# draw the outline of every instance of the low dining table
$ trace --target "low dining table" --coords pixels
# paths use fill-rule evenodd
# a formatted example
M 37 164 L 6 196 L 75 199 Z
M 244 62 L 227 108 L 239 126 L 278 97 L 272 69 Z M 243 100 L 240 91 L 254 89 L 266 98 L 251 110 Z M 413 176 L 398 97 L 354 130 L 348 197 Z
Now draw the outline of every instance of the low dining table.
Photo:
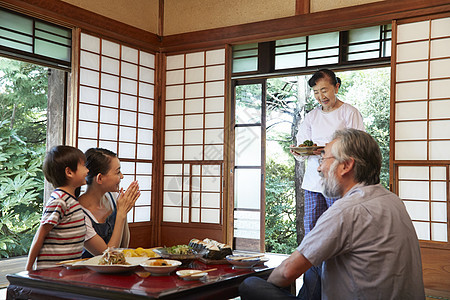
M 143 276 L 144 270 L 139 265 L 136 269 L 124 273 L 106 274 L 96 272 L 87 268 L 75 269 L 68 269 L 62 266 L 32 271 L 25 271 L 14 274 L 6 275 L 10 283 L 7 289 L 7 299 L 125 299 L 229 299 L 239 296 L 238 287 L 243 280 L 250 276 L 256 276 L 266 279 L 280 261 L 268 261 L 250 268 L 236 268 L 229 264 L 206 264 L 197 260 L 190 264 L 189 269 L 203 270 L 217 268 L 200 280 L 186 280 L 179 277 L 174 272 L 167 276 Z M 187 269 L 181 266 L 178 270 Z

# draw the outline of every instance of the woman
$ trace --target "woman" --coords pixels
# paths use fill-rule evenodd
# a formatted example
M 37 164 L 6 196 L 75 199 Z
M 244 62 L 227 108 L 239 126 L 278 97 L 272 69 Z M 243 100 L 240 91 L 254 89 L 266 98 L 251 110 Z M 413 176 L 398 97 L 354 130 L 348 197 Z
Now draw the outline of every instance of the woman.
M 353 128 L 365 131 L 362 117 L 359 111 L 349 104 L 342 102 L 337 96 L 342 81 L 337 77 L 333 71 L 326 69 L 322 69 L 313 74 L 312 78 L 307 82 L 313 91 L 315 99 L 319 102 L 320 106 L 309 112 L 300 126 L 296 139 L 298 144 L 302 143 L 306 140 L 311 140 L 319 146 L 323 146 L 331 140 L 333 133 L 337 130 L 348 128 Z M 319 148 L 313 155 L 307 157 L 306 169 L 302 184 L 302 188 L 304 191 L 304 223 L 305 235 L 311 231 L 315 225 L 318 219 L 338 198 L 326 198 L 322 193 L 323 189 L 320 176 L 317 170 L 319 166 L 318 158 L 323 149 Z M 304 275 L 304 283 L 299 295 L 311 299 L 320 299 L 320 267 L 312 266 Z M 305 158 L 292 151 L 293 155 L 301 160 Z
M 86 178 L 87 186 L 86 192 L 79 197 L 79 201 L 83 208 L 86 218 L 86 235 L 83 254 L 84 258 L 102 254 L 103 251 L 109 247 L 128 247 L 129 241 L 129 230 L 127 222 L 127 214 L 134 205 L 140 194 L 139 187 L 137 181 L 132 182 L 125 192 L 119 185 L 123 175 L 120 169 L 120 162 L 115 153 L 106 149 L 98 148 L 92 148 L 85 151 L 86 159 L 86 167 L 90 170 Z

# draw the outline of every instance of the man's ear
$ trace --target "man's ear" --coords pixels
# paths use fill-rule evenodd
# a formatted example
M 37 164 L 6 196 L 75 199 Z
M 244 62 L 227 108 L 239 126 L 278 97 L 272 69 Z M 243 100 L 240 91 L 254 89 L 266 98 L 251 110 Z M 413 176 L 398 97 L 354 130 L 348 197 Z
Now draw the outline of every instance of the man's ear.
M 354 167 L 354 158 L 350 157 L 349 159 L 344 162 L 343 163 L 343 167 L 341 169 L 341 176 L 343 176 L 352 171 Z

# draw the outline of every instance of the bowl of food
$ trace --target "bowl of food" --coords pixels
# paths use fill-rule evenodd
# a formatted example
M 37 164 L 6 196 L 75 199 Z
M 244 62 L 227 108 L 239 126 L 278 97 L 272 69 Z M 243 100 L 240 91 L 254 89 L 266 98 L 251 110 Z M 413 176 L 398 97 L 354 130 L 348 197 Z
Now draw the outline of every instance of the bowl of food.
M 206 276 L 208 274 L 205 272 L 199 272 L 199 270 L 189 269 L 185 269 L 187 270 L 178 270 L 176 273 L 178 276 L 184 280 L 199 280 Z
M 238 255 L 230 255 L 226 256 L 226 260 L 236 268 L 250 268 L 254 266 L 260 262 L 262 258 L 258 257 L 255 257 L 255 255 L 247 254 L 240 254 Z
M 144 262 L 140 264 L 145 270 L 151 273 L 151 275 L 155 276 L 159 276 L 168 275 L 175 270 L 182 264 L 180 261 L 167 259 L 152 259 Z
M 198 251 L 187 245 L 175 245 L 177 246 L 157 248 L 153 251 L 158 254 L 165 259 L 169 259 L 181 261 L 183 266 L 185 266 L 189 264 L 193 261 L 202 257 L 208 250 L 202 250 Z
M 310 140 L 306 140 L 301 144 L 300 145 L 293 147 L 295 146 L 290 147 L 291 151 L 298 155 L 303 156 L 305 156 L 314 155 L 314 151 L 320 148 L 324 148 L 323 147 L 317 146 L 317 144 Z

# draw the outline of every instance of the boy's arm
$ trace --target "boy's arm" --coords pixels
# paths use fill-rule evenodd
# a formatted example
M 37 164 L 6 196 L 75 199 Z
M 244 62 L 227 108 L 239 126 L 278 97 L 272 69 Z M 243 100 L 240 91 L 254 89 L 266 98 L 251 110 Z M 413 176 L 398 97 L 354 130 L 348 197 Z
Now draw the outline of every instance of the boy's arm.
M 35 235 L 30 249 L 27 262 L 26 269 L 28 271 L 32 270 L 33 266 L 34 263 L 42 247 L 44 241 L 49 232 L 53 229 L 54 225 L 50 224 L 46 223 L 48 224 L 41 224 L 38 229 L 38 230 Z

